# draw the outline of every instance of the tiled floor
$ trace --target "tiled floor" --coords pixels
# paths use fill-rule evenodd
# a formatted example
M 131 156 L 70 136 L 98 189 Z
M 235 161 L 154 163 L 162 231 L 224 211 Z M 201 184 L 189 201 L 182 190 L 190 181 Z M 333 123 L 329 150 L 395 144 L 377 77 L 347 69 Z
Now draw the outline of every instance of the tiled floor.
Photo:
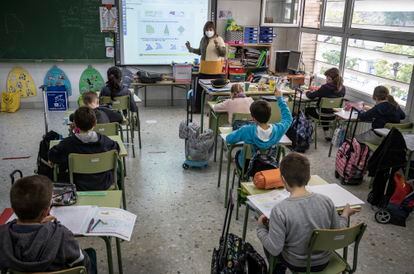
M 137 150 L 136 158 L 128 157 L 127 162 L 128 175 L 126 182 L 128 209 L 138 215 L 136 226 L 131 241 L 122 243 L 124 273 L 209 273 L 212 250 L 218 243 L 225 212 L 223 205 L 225 187 L 217 188 L 218 164 L 212 162 L 209 168 L 200 170 L 184 170 L 181 166 L 184 159 L 184 141 L 178 138 L 178 124 L 185 116 L 184 108 L 154 107 L 141 109 L 143 147 L 141 151 Z M 399 273 L 414 273 L 414 224 L 413 217 L 409 217 L 407 228 L 377 224 L 374 219 L 374 212 L 369 205 L 365 205 L 361 213 L 352 218 L 353 223 L 366 222 L 368 227 L 360 247 L 358 273 Z M 8 194 L 10 186 L 9 174 L 14 168 L 22 169 L 25 175 L 32 174 L 35 168 L 38 145 L 44 131 L 43 118 L 41 110 L 21 110 L 14 114 L 0 114 L 0 158 L 7 157 L 31 156 L 24 160 L 0 160 L 0 209 L 9 206 Z M 328 144 L 321 140 L 316 152 L 312 147 L 306 154 L 311 160 L 312 173 L 317 174 L 329 182 L 336 183 L 334 176 L 334 157 L 327 158 Z M 107 273 L 106 256 L 103 241 L 96 239 L 87 239 L 80 239 L 82 247 L 94 246 L 98 252 L 100 273 Z M 67 132 L 63 123 L 63 114 L 53 112 L 50 116 L 50 128 L 62 133 Z M 261 253 L 261 246 L 255 235 L 255 220 L 251 215 L 248 226 L 247 240 Z M 365 201 L 368 191 L 368 183 L 357 186 L 347 186 L 346 188 Z M 231 231 L 240 236 L 244 211 L 242 208 L 239 221 L 233 221 Z

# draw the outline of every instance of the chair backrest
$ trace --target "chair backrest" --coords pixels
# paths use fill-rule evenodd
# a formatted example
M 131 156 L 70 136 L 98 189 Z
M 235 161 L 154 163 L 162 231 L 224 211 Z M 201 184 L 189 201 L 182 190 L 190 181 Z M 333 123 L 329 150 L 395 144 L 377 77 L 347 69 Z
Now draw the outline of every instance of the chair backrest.
M 320 109 L 324 109 L 341 108 L 342 107 L 343 101 L 344 100 L 341 96 L 341 98 L 330 98 L 324 97 L 320 99 L 319 107 Z
M 117 122 L 113 122 L 111 123 L 107 123 L 97 124 L 94 129 L 97 132 L 103 135 L 110 136 L 118 135 L 119 131 L 119 125 Z
M 271 115 L 269 120 L 268 123 L 272 123 L 271 124 L 280 122 L 281 120 L 281 112 L 279 107 L 277 103 L 278 102 L 270 102 L 271 108 Z
M 49 272 L 31 272 L 31 274 L 87 274 L 86 268 L 83 266 L 79 266 L 71 268 L 57 271 Z M 7 273 L 10 274 L 27 274 L 27 272 L 21 272 L 12 270 L 8 270 Z
M 249 113 L 233 113 L 232 122 L 233 123 L 235 121 L 248 121 L 252 120 L 251 114 Z
M 414 124 L 410 122 L 408 123 L 386 123 L 384 127 L 389 129 L 393 128 L 396 128 L 403 131 L 408 131 L 413 129 Z
M 114 98 L 114 100 L 110 99 L 112 98 L 108 96 L 104 96 L 100 97 L 100 103 L 103 104 L 112 104 L 112 108 L 115 110 L 122 111 L 129 111 L 130 109 L 130 102 L 129 95 L 125 95 L 123 96 L 118 96 Z
M 117 182 L 116 173 L 117 175 L 117 164 L 118 154 L 116 150 L 112 150 L 106 152 L 90 154 L 81 154 L 73 153 L 69 154 L 68 158 L 69 162 L 69 175 L 71 183 L 75 183 L 73 177 L 73 173 L 80 174 L 93 174 L 100 173 L 108 171 L 113 171 L 114 175 L 114 180 L 113 184 Z
M 356 269 L 359 243 L 363 235 L 366 228 L 366 224 L 362 223 L 351 227 L 339 229 L 320 229 L 314 230 L 312 234 L 308 245 L 307 264 L 308 272 L 310 271 L 311 263 L 311 256 L 314 251 L 327 251 L 334 252 L 335 250 L 342 249 L 347 247 L 353 243 L 355 243 L 354 249 L 353 266 L 353 271 L 357 270 Z M 345 260 L 343 261 L 348 264 Z

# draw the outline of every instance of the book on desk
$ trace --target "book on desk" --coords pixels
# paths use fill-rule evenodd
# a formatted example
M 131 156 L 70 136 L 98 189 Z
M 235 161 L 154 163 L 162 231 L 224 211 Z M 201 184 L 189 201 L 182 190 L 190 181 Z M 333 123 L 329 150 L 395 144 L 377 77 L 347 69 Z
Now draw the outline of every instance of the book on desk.
M 50 215 L 54 216 L 59 222 L 71 231 L 74 235 L 93 236 L 107 236 L 120 238 L 126 241 L 130 241 L 137 216 L 125 210 L 119 208 L 115 208 L 91 206 L 64 206 L 60 207 L 53 207 L 51 210 Z M 7 207 L 0 216 L 0 224 L 9 222 L 17 218 L 12 209 Z
M 321 185 L 308 186 L 306 187 L 309 192 L 317 193 L 322 194 L 330 198 L 333 202 L 335 207 L 339 210 L 343 208 L 349 203 L 352 207 L 359 207 L 365 203 L 348 191 L 336 184 L 325 184 Z M 255 208 L 269 218 L 272 208 L 282 201 L 290 196 L 290 193 L 284 189 L 282 190 L 276 190 L 261 194 L 251 195 L 247 196 L 248 199 L 253 206 Z

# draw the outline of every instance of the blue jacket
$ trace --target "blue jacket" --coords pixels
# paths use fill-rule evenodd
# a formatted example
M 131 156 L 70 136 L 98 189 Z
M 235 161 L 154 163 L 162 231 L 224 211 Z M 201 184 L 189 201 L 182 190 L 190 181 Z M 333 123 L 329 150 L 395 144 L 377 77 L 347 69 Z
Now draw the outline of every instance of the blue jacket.
M 237 130 L 229 134 L 226 138 L 226 142 L 229 144 L 235 144 L 239 142 L 243 142 L 247 144 L 251 144 L 260 149 L 267 149 L 273 145 L 278 143 L 283 136 L 289 128 L 292 122 L 292 116 L 290 111 L 283 97 L 277 97 L 277 103 L 281 112 L 281 122 L 273 124 L 272 132 L 270 137 L 268 141 L 264 141 L 260 139 L 257 135 L 257 124 L 248 125 L 244 126 Z M 239 163 L 243 163 L 242 162 L 239 157 Z

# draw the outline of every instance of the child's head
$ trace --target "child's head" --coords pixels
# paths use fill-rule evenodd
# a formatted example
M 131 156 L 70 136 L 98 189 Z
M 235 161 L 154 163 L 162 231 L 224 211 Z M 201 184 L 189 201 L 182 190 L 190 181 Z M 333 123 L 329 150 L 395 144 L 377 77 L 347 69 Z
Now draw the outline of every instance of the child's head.
M 264 100 L 257 100 L 252 103 L 250 107 L 250 112 L 253 119 L 257 122 L 261 124 L 264 124 L 268 122 L 270 118 L 271 114 L 271 108 L 270 103 Z
M 96 116 L 94 110 L 89 107 L 85 106 L 82 106 L 77 109 L 74 114 L 74 122 L 77 128 L 79 128 L 81 131 L 86 132 L 93 129 L 96 125 Z
M 94 92 L 87 92 L 82 95 L 82 98 L 84 105 L 89 107 L 93 109 L 99 107 L 99 99 L 98 95 Z
M 326 82 L 334 84 L 337 88 L 337 91 L 341 90 L 343 85 L 343 79 L 340 74 L 340 71 L 336 68 L 331 68 L 326 71 L 325 71 L 324 75 L 326 76 Z
M 282 160 L 280 164 L 280 170 L 282 178 L 288 191 L 293 188 L 303 187 L 307 184 L 310 179 L 310 164 L 308 159 L 304 155 L 294 152 L 292 152 L 285 156 Z
M 122 72 L 118 67 L 114 66 L 112 67 L 110 67 L 107 71 L 107 76 L 108 80 L 106 83 L 109 88 L 110 88 L 111 92 L 111 98 L 113 101 L 115 96 L 116 97 L 121 88 Z
M 378 86 L 374 89 L 373 96 L 373 100 L 377 103 L 385 101 L 387 101 L 393 105 L 397 107 L 398 105 L 398 103 L 397 103 L 392 95 L 390 95 L 389 90 L 384 86 Z
M 245 97 L 244 92 L 244 90 L 241 84 L 233 84 L 231 88 L 231 98 Z
M 10 193 L 10 201 L 13 209 L 20 222 L 39 222 L 49 214 L 53 192 L 53 183 L 48 177 L 40 175 L 34 175 L 18 179 L 12 186 Z

